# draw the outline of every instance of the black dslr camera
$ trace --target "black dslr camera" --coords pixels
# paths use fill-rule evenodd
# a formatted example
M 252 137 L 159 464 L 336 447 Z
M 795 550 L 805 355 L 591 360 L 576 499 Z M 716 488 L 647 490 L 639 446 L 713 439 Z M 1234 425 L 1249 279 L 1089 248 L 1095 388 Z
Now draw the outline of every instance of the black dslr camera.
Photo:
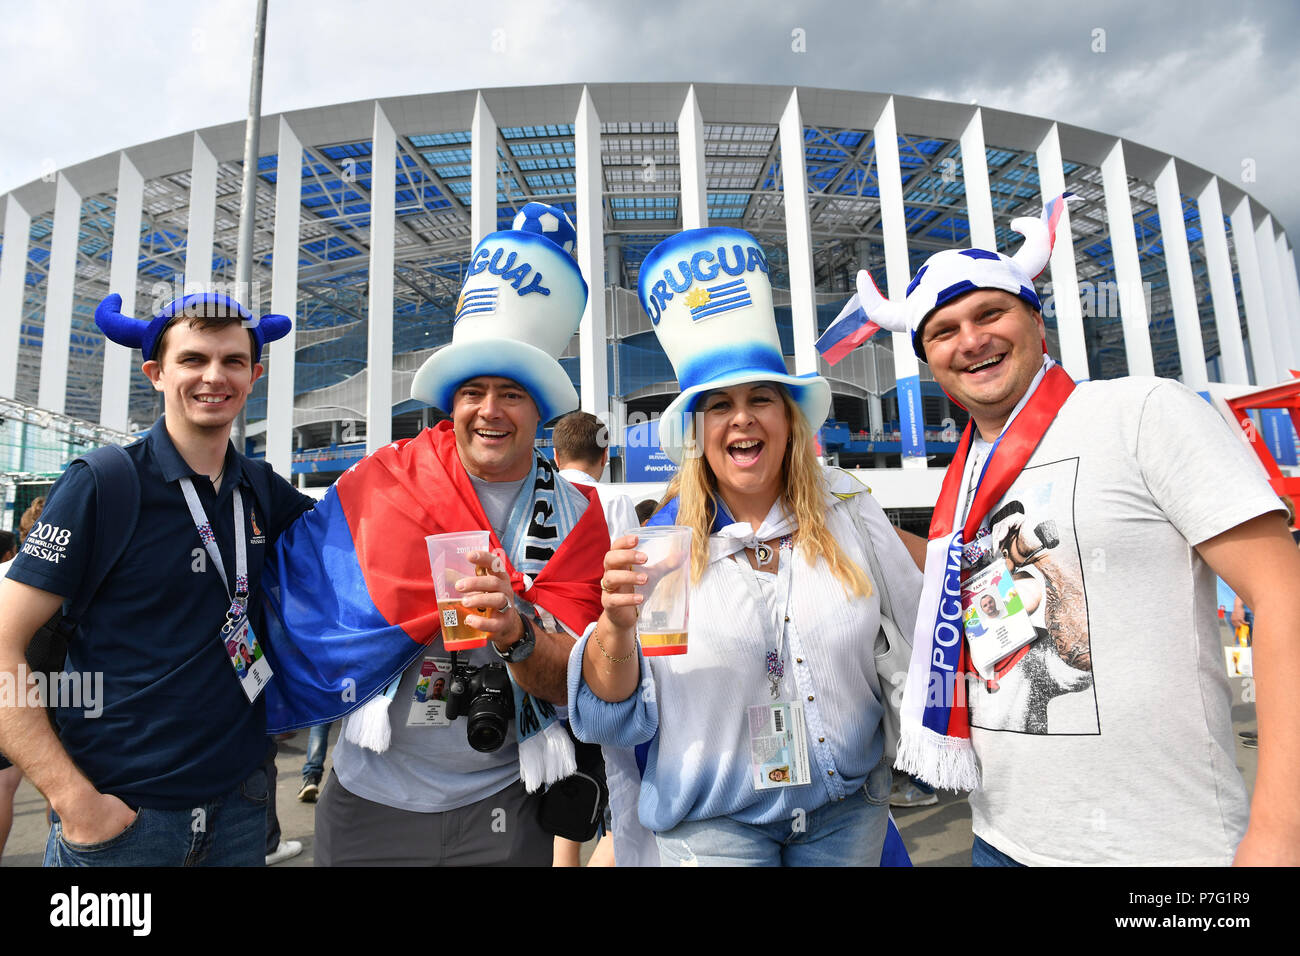
M 453 656 L 453 674 L 446 700 L 446 717 L 451 721 L 463 715 L 467 718 L 467 741 L 478 752 L 490 753 L 500 749 L 505 741 L 509 722 L 514 716 L 514 696 L 511 682 L 504 664 L 491 663 L 478 667 L 455 661 Z

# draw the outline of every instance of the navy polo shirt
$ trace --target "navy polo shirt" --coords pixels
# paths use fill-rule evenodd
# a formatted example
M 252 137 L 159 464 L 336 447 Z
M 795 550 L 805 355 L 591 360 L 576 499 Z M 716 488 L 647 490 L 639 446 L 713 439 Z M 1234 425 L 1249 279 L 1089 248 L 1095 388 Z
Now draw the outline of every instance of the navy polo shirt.
M 248 468 L 270 469 L 265 462 L 248 460 L 228 446 L 220 493 L 215 492 L 208 477 L 196 474 L 177 452 L 160 417 L 144 439 L 126 447 L 140 480 L 140 514 L 130 541 L 81 620 L 79 635 L 70 642 L 66 671 L 83 675 L 82 687 L 92 687 L 102 674 L 102 694 L 96 709 L 60 707 L 58 717 L 61 740 L 69 755 L 101 792 L 114 794 L 133 807 L 180 810 L 228 793 L 253 772 L 267 753 L 264 698 L 250 705 L 218 636 L 229 604 L 228 593 L 195 528 L 178 480 L 189 475 L 212 525 L 229 583 L 235 580 L 233 489 L 239 486 L 243 500 L 250 593 L 256 603 L 265 554 L 285 527 L 315 503 L 271 473 L 269 502 L 259 499 L 248 479 Z M 77 590 L 92 554 L 96 503 L 94 479 L 87 466 L 75 462 L 54 485 L 41 518 L 10 569 L 10 578 L 67 598 Z

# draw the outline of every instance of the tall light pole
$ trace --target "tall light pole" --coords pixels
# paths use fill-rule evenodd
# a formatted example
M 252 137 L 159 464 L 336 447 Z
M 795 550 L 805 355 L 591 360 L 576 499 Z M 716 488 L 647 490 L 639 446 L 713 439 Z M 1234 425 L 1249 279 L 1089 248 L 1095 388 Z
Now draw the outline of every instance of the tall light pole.
M 237 297 L 257 318 L 261 306 L 252 293 L 253 241 L 256 209 L 256 188 L 258 168 L 263 70 L 267 6 L 268 0 L 258 0 L 253 46 L 248 117 L 246 127 L 243 173 L 236 261 L 236 285 Z M 238 451 L 243 454 L 247 420 L 246 411 L 242 409 L 232 429 L 232 438 Z

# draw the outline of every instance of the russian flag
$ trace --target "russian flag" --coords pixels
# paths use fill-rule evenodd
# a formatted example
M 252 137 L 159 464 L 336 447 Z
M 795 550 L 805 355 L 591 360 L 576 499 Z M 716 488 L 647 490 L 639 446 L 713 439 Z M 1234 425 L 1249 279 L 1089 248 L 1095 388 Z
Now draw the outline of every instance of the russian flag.
M 310 726 L 344 716 L 380 692 L 423 652 L 439 631 L 440 618 L 424 536 L 435 533 L 491 528 L 460 460 L 449 421 L 412 438 L 383 447 L 343 475 L 314 509 L 305 513 L 279 537 L 263 571 L 267 654 L 275 676 L 267 688 L 268 733 Z M 599 583 L 609 539 L 601 507 L 590 507 L 592 489 L 580 488 L 589 504 L 542 571 L 530 580 L 506 562 L 513 589 L 531 603 L 539 604 L 578 634 L 601 613 Z M 500 541 L 493 532 L 490 546 L 500 554 Z
M 877 332 L 882 327 L 870 320 L 861 305 L 859 297 L 856 292 L 816 343 L 816 348 L 829 364 L 834 365 Z
M 1053 247 L 1057 227 L 1067 201 L 1076 197 L 1072 192 L 1065 192 L 1046 203 L 1041 216 L 1043 223 L 1047 226 L 1051 244 Z

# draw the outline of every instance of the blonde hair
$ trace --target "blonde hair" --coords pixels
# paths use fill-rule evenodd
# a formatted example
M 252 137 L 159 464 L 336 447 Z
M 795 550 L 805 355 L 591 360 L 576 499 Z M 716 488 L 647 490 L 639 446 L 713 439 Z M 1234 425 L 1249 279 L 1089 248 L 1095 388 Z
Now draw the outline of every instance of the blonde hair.
M 816 459 L 813 431 L 786 389 L 777 387 L 783 401 L 790 430 L 790 439 L 782 463 L 782 505 L 793 512 L 798 525 L 797 542 L 809 564 L 823 557 L 850 597 L 869 597 L 872 592 L 871 582 L 861 568 L 847 557 L 826 527 L 825 482 Z M 718 493 L 716 477 L 694 440 L 694 419 L 687 426 L 684 461 L 667 488 L 660 508 L 674 497 L 680 499 L 676 523 L 693 529 L 691 569 L 693 582 L 699 582 L 708 563 L 709 536 L 718 511 Z

